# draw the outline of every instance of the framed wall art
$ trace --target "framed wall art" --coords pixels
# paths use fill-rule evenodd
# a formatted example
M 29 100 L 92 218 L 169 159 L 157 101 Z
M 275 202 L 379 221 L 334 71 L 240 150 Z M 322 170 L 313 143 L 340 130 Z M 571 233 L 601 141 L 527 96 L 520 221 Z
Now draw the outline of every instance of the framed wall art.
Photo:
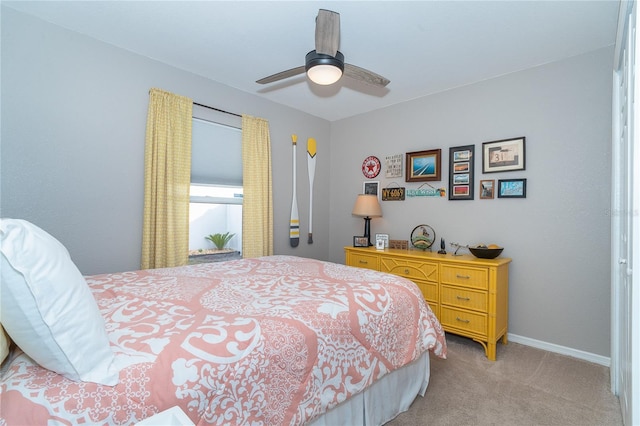
M 441 149 L 435 149 L 433 150 L 419 151 L 406 153 L 406 182 L 441 181 Z
M 386 178 L 395 178 L 402 177 L 402 172 L 403 158 L 402 154 L 396 154 L 385 157 L 385 164 L 386 168 L 385 175 Z
M 498 180 L 498 198 L 526 198 L 526 179 L 506 179 L 504 180 Z
M 449 200 L 474 200 L 474 157 L 475 145 L 465 145 L 467 146 L 451 147 L 449 150 Z
M 483 173 L 489 173 L 525 170 L 525 137 L 495 141 L 489 142 L 482 143 L 483 153 Z
M 363 194 L 375 195 L 379 197 L 380 199 L 379 183 L 381 182 L 377 181 L 366 181 L 364 182 L 363 183 Z
M 479 189 L 480 191 L 480 199 L 492 199 L 494 198 L 495 190 L 495 180 L 481 180 Z

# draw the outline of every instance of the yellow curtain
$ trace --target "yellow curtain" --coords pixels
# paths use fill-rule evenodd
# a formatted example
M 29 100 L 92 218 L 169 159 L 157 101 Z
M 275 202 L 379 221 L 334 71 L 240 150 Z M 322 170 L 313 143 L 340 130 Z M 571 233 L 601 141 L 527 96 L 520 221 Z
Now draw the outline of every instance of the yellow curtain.
M 242 153 L 243 175 L 243 228 L 242 249 L 244 258 L 250 258 L 271 255 L 273 254 L 273 217 L 271 156 L 269 126 L 268 121 L 260 118 L 242 115 Z
M 192 110 L 193 104 L 191 99 L 157 89 L 151 89 L 148 113 L 145 146 L 145 189 L 141 269 L 147 269 L 185 265 L 188 261 L 189 231 L 189 198 L 191 154 Z

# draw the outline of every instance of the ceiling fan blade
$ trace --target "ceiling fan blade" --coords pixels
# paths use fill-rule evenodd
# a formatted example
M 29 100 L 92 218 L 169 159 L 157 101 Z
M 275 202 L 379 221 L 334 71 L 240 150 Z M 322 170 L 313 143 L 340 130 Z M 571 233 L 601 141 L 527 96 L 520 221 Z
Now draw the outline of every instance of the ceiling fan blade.
M 340 30 L 340 15 L 338 13 L 324 9 L 320 9 L 316 18 L 315 49 L 317 53 L 335 56 L 339 46 Z
M 387 86 L 391 82 L 388 79 L 375 73 L 360 67 L 353 65 L 345 63 L 344 66 L 344 75 L 371 85 L 383 87 Z
M 288 78 L 305 72 L 305 66 L 301 66 L 294 68 L 274 74 L 270 76 L 257 80 L 256 83 L 261 84 L 266 84 L 274 82 Z

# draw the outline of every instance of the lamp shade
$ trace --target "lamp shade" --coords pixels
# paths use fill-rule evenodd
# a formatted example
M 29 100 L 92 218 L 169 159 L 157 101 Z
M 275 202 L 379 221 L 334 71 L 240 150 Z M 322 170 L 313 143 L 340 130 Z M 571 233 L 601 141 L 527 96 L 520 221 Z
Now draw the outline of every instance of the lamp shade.
M 363 217 L 381 217 L 382 215 L 380 204 L 379 204 L 377 195 L 365 194 L 359 194 L 356 200 L 352 211 L 352 215 Z

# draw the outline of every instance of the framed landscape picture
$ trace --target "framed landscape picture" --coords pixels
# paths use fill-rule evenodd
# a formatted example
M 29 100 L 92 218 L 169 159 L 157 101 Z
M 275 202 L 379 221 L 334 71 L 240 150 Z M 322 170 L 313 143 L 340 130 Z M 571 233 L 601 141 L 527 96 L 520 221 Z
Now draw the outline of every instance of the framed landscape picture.
M 441 149 L 435 149 L 434 150 L 430 150 L 406 153 L 406 182 L 441 181 Z

